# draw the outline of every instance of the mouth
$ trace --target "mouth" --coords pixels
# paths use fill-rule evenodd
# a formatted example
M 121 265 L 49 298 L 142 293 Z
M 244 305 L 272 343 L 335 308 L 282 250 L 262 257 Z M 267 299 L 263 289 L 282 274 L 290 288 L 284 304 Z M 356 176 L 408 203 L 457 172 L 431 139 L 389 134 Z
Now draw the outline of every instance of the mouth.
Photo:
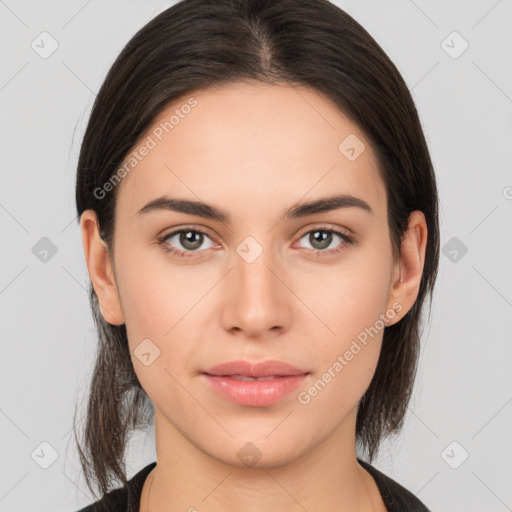
M 227 377 L 235 380 L 246 381 L 265 381 L 277 379 L 282 378 L 286 378 L 286 376 L 280 375 L 276 375 L 261 377 L 252 377 L 244 375 L 213 375 L 206 373 L 204 374 L 206 375 L 223 377 Z
M 201 373 L 202 377 L 207 381 L 211 388 L 227 400 L 235 404 L 256 407 L 268 406 L 276 403 L 289 393 L 301 385 L 310 373 L 282 361 L 266 361 L 259 363 L 252 363 L 248 361 L 241 360 L 220 364 Z
M 238 377 L 242 379 L 247 378 L 254 379 L 275 378 L 302 375 L 310 373 L 308 370 L 304 370 L 283 361 L 270 360 L 259 362 L 253 362 L 245 360 L 235 360 L 217 365 L 202 372 L 212 376 Z

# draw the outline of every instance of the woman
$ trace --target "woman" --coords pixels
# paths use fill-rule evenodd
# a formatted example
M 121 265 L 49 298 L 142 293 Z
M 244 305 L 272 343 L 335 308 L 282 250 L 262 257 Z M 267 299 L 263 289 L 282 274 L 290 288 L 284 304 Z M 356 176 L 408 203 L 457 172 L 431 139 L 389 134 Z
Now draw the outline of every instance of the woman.
M 364 510 L 429 510 L 417 497 L 371 465 L 383 438 L 401 430 L 413 386 L 419 352 L 421 309 L 427 293 L 432 294 L 438 267 L 439 235 L 435 174 L 413 100 L 397 69 L 370 35 L 350 16 L 326 0 L 183 0 L 155 17 L 131 39 L 112 66 L 98 94 L 82 144 L 77 173 L 76 198 L 86 262 L 91 280 L 90 300 L 100 339 L 83 437 L 78 443 L 82 466 L 90 489 L 99 491 L 98 502 L 82 510 L 159 511 Z M 124 463 L 125 449 L 131 431 L 150 425 L 154 416 L 157 460 L 127 481 Z M 369 462 L 355 456 L 357 443 Z

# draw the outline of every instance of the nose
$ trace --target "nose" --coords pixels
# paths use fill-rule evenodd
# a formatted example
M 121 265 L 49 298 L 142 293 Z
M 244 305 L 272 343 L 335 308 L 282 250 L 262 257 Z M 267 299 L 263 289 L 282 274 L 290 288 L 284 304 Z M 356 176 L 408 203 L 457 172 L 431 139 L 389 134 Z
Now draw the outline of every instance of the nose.
M 285 284 L 287 280 L 286 272 L 269 250 L 264 250 L 254 261 L 235 254 L 232 269 L 224 283 L 226 299 L 224 303 L 222 318 L 224 328 L 232 333 L 255 339 L 277 336 L 284 331 L 288 330 L 291 318 L 291 307 L 293 299 L 293 295 Z

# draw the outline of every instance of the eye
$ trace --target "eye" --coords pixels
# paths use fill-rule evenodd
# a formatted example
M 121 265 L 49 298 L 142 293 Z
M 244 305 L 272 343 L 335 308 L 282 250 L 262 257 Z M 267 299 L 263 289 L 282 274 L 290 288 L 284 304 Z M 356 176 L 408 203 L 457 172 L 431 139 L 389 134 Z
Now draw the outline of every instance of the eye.
M 338 230 L 321 226 L 309 231 L 301 236 L 300 240 L 305 239 L 310 245 L 308 248 L 320 253 L 335 254 L 342 250 L 344 246 L 355 243 L 352 237 Z M 334 249 L 326 250 L 331 245 L 336 242 L 336 239 L 341 240 Z
M 159 244 L 163 247 L 164 251 L 173 253 L 181 257 L 190 257 L 195 255 L 193 253 L 202 251 L 212 247 L 214 244 L 204 247 L 203 245 L 206 239 L 212 241 L 210 237 L 203 231 L 196 229 L 190 229 L 186 228 L 184 229 L 177 230 L 163 236 L 158 239 Z
M 181 257 L 193 257 L 198 255 L 202 255 L 202 251 L 212 248 L 214 244 L 210 236 L 202 230 L 189 228 L 183 228 L 171 232 L 158 238 L 158 242 L 162 247 L 165 252 L 169 252 Z M 346 245 L 354 244 L 353 238 L 347 234 L 335 229 L 322 226 L 304 233 L 299 240 L 305 239 L 311 245 L 305 248 L 315 251 L 318 255 L 324 253 L 328 255 L 338 254 Z M 333 249 L 327 250 L 336 240 L 338 238 L 338 244 Z M 204 244 L 208 239 L 211 243 L 205 247 Z

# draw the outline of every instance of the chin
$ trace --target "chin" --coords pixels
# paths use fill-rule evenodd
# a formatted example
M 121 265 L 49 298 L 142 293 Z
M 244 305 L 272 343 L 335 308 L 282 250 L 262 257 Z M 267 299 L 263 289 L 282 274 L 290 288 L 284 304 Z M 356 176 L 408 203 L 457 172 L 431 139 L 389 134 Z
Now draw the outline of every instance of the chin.
M 222 462 L 239 468 L 260 469 L 270 469 L 280 467 L 296 460 L 300 455 L 297 451 L 295 442 L 288 447 L 284 447 L 280 442 L 278 449 L 268 441 L 256 442 L 247 441 L 242 443 L 236 442 L 234 449 L 235 453 L 235 457 L 226 457 L 226 452 L 218 456 L 213 453 L 208 453 L 213 457 Z M 275 441 L 279 442 L 277 437 Z

